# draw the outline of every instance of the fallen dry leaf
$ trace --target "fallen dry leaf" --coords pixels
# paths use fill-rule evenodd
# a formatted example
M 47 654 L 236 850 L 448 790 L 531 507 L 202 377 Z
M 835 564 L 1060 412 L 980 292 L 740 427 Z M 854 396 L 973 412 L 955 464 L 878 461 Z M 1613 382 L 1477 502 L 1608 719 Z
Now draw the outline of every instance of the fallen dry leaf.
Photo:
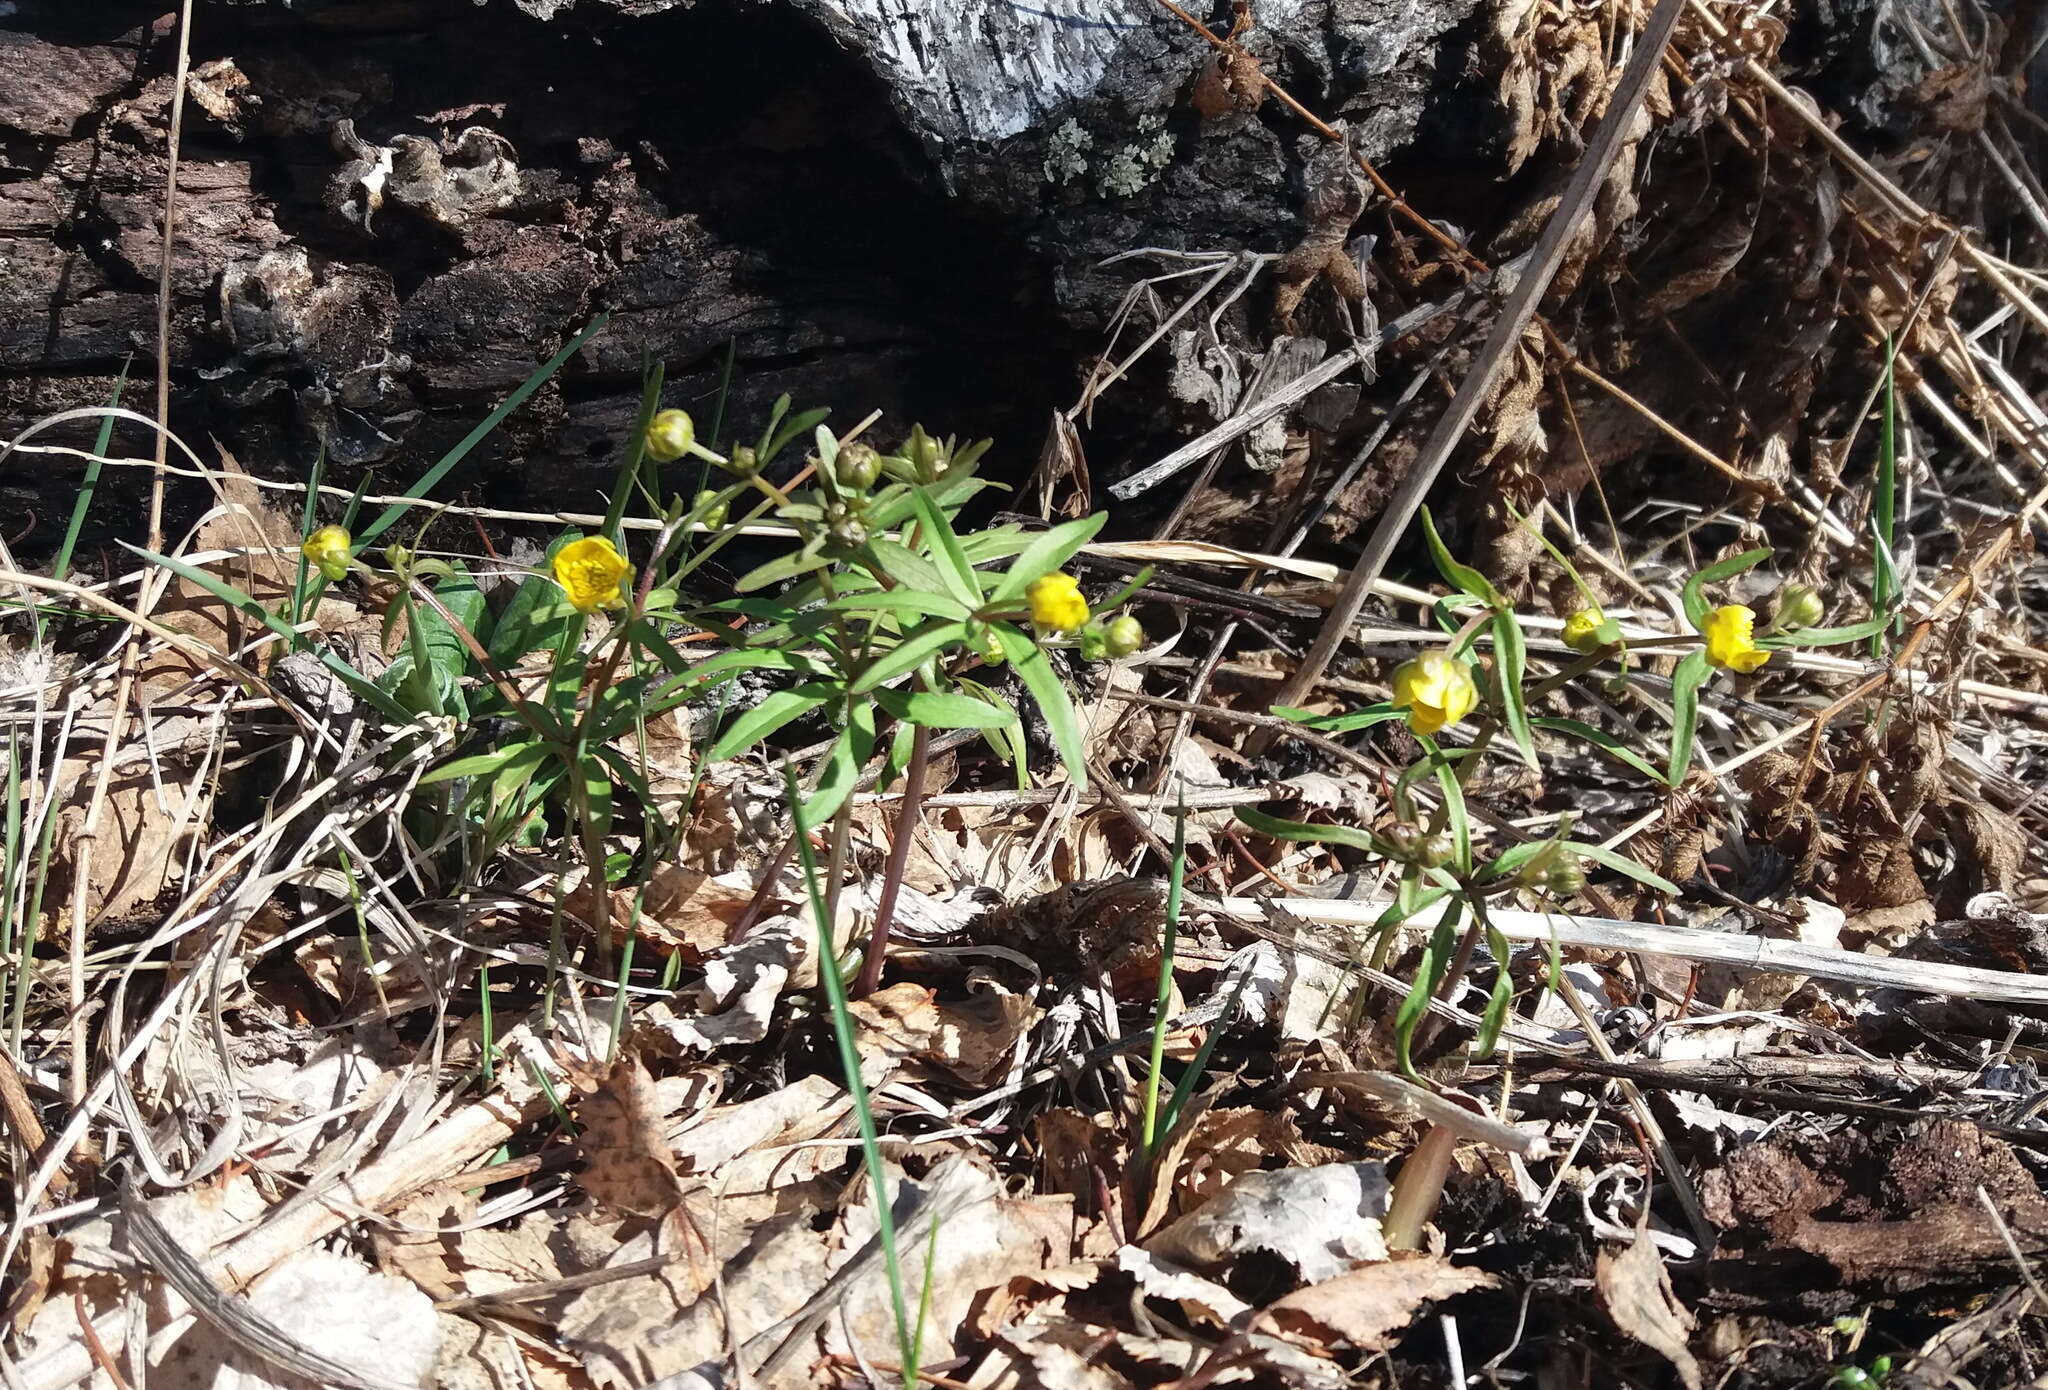
M 1253 1250 L 1269 1251 L 1288 1260 L 1309 1284 L 1331 1279 L 1365 1263 L 1388 1258 L 1380 1227 L 1390 1191 L 1383 1164 L 1358 1162 L 1242 1174 L 1215 1200 L 1174 1222 L 1145 1244 L 1147 1249 L 1201 1269 L 1222 1266 Z
M 1257 1314 L 1253 1325 L 1281 1334 L 1368 1351 L 1385 1351 L 1411 1322 L 1423 1304 L 1492 1285 L 1499 1281 L 1482 1271 L 1454 1266 L 1443 1256 L 1423 1255 L 1371 1264 L 1291 1293 Z
M 608 1206 L 642 1216 L 659 1217 L 674 1209 L 680 1197 L 676 1157 L 666 1138 L 666 1127 L 652 1078 L 637 1053 L 625 1051 L 601 1079 L 575 1078 L 586 1090 L 573 1109 L 580 1132 L 578 1146 L 586 1162 L 578 1181 L 592 1197 Z
M 1687 1390 L 1702 1390 L 1702 1373 L 1687 1344 L 1697 1320 L 1677 1299 L 1655 1245 L 1645 1229 L 1619 1255 L 1603 1249 L 1596 1260 L 1595 1284 L 1602 1304 L 1621 1332 L 1671 1361 Z

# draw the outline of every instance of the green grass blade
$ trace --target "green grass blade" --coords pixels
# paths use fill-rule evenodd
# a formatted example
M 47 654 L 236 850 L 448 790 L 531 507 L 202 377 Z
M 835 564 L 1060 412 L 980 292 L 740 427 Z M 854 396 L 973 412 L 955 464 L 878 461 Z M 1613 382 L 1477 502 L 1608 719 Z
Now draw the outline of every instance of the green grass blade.
M 816 860 L 808 836 L 799 825 L 795 839 L 817 932 L 818 972 L 826 997 L 844 1078 L 854 1110 L 876 1210 L 877 1234 L 889 1283 L 902 1360 L 906 1366 L 912 1362 L 914 1350 L 896 1246 L 896 1233 L 873 1113 L 862 1075 L 845 986 L 837 964 L 836 948 Z M 785 763 L 785 782 L 793 816 L 803 804 L 794 769 Z
M 608 322 L 609 313 L 600 313 L 559 351 L 530 376 L 402 495 L 409 499 L 417 499 L 426 495 L 482 441 L 549 379 Z M 407 503 L 393 503 L 355 537 L 358 548 L 373 540 L 399 521 L 411 509 Z

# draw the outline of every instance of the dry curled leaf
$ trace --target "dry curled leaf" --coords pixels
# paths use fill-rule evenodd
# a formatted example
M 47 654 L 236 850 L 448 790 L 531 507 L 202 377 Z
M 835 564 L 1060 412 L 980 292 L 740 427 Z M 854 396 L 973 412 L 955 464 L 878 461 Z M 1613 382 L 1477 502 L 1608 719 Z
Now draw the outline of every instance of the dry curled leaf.
M 628 1051 L 600 1078 L 572 1075 L 582 1093 L 573 1111 L 580 1130 L 578 1144 L 585 1160 L 579 1183 L 597 1201 L 618 1210 L 647 1217 L 659 1217 L 676 1207 L 679 1197 L 676 1156 L 670 1146 L 653 1079 L 636 1053 Z
M 1603 1306 L 1622 1333 L 1660 1354 L 1673 1365 L 1687 1390 L 1700 1390 L 1703 1383 L 1700 1368 L 1687 1343 L 1697 1321 L 1673 1293 L 1662 1259 L 1647 1231 L 1643 1231 L 1618 1255 L 1602 1249 L 1596 1261 L 1595 1284 Z

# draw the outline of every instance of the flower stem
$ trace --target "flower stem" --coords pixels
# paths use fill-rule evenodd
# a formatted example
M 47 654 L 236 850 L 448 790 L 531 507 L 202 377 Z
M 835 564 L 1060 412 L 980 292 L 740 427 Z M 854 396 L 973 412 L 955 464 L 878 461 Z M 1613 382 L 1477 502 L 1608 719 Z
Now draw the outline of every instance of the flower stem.
M 928 768 L 931 737 L 929 728 L 919 723 L 913 729 L 912 744 L 904 776 L 904 792 L 880 889 L 867 951 L 854 993 L 856 997 L 866 997 L 879 985 L 889 934 L 910 848 L 918 824 L 923 786 Z

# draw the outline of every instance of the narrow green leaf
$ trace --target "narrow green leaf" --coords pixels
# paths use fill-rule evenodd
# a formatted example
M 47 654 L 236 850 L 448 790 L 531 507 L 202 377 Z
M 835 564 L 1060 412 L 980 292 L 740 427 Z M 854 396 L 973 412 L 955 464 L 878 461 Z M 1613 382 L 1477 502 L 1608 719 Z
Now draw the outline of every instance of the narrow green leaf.
M 1690 766 L 1698 716 L 1698 690 L 1710 673 L 1711 665 L 1704 649 L 1695 649 L 1682 658 L 1674 669 L 1672 679 L 1673 733 L 1666 782 L 1668 786 L 1677 787 L 1687 774 Z
M 1430 510 L 1425 505 L 1420 513 L 1429 550 L 1440 573 L 1448 585 L 1496 609 L 1503 609 L 1509 606 L 1492 583 L 1476 570 L 1457 561 L 1451 556 L 1434 525 Z
M 1364 829 L 1293 821 L 1271 816 L 1250 806 L 1233 807 L 1233 815 L 1249 828 L 1270 838 L 1296 842 L 1338 844 L 1384 856 L 1387 850 L 1372 834 Z
M 806 832 L 828 823 L 859 783 L 862 770 L 872 754 L 876 740 L 873 703 L 856 701 L 851 707 L 848 727 L 834 744 L 816 788 L 800 809 L 798 819 Z
M 1386 702 L 1382 702 L 1353 712 L 1327 715 L 1315 715 L 1306 710 L 1289 706 L 1273 706 L 1271 712 L 1275 715 L 1300 724 L 1307 728 L 1328 733 L 1346 733 L 1405 718 L 1406 711 Z
M 792 721 L 824 704 L 837 694 L 833 687 L 824 683 L 807 683 L 791 689 L 772 692 L 752 708 L 741 712 L 721 732 L 707 755 L 713 761 L 725 760 L 736 756 Z
M 963 641 L 966 633 L 965 625 L 959 621 L 934 620 L 905 635 L 897 645 L 874 659 L 849 685 L 849 692 L 855 694 L 866 693 L 920 666 L 940 652 Z
M 960 728 L 991 729 L 1000 728 L 1016 719 L 1014 712 L 998 709 L 976 698 L 955 692 L 918 692 L 882 687 L 872 692 L 875 702 L 894 718 L 934 728 Z
M 1772 554 L 1770 548 L 1756 548 L 1705 567 L 1687 579 L 1682 590 L 1682 601 L 1685 614 L 1696 631 L 1702 629 L 1711 606 L 1705 596 L 1704 589 L 1706 585 L 1724 581 L 1749 570 Z
M 1062 566 L 1102 529 L 1108 518 L 1107 512 L 1100 512 L 1050 528 L 1030 541 L 989 595 L 990 601 L 1000 603 L 1013 601 L 1023 596 L 1031 583 Z
M 1790 647 L 1815 647 L 1852 643 L 1880 633 L 1893 621 L 1893 614 L 1885 613 L 1849 625 L 1821 628 L 1800 628 L 1771 634 L 1758 640 L 1757 645 L 1765 650 L 1777 650 Z
M 933 595 L 948 594 L 945 578 L 931 562 L 900 544 L 885 537 L 876 537 L 870 541 L 867 549 L 875 567 L 904 588 Z
M 1027 635 L 1008 623 L 996 623 L 990 630 L 1047 720 L 1070 779 L 1077 792 L 1087 789 L 1086 760 L 1078 718 L 1066 689 L 1043 652 Z
M 826 606 L 830 611 L 845 613 L 882 613 L 896 615 L 935 616 L 964 620 L 971 611 L 948 593 L 897 588 L 844 595 L 829 602 Z
M 271 613 L 245 593 L 190 563 L 121 541 L 124 548 L 146 560 L 164 566 L 179 577 L 193 583 L 258 622 L 285 641 L 288 650 L 311 650 L 353 693 L 391 720 L 404 725 L 413 721 L 411 712 L 325 646 L 314 646 L 284 620 Z
M 529 742 L 512 744 L 492 751 L 451 760 L 432 769 L 419 779 L 418 785 L 427 785 L 494 772 L 519 756 L 526 750 L 539 746 Z
M 734 584 L 735 593 L 749 593 L 827 566 L 831 562 L 816 549 L 798 549 L 763 563 L 739 578 Z
M 609 313 L 600 313 L 558 352 L 544 363 L 403 494 L 406 498 L 417 499 L 426 495 L 485 438 L 571 358 L 609 319 Z M 393 503 L 355 537 L 357 551 L 371 542 L 408 513 L 411 507 L 405 503 Z
M 1463 791 L 1452 763 L 1428 737 L 1421 737 L 1420 741 L 1431 756 L 1432 769 L 1442 794 L 1447 827 L 1452 837 L 1454 852 L 1454 862 L 1460 871 L 1470 874 L 1472 866 L 1472 833 Z
M 1497 964 L 1496 978 L 1473 1043 L 1473 1060 L 1482 1062 L 1490 1058 L 1494 1051 L 1512 1001 L 1514 991 L 1510 968 L 1511 948 L 1503 935 L 1488 921 L 1484 928 L 1487 945 Z
M 931 551 L 945 581 L 947 590 L 971 609 L 980 607 L 984 601 L 978 575 L 964 554 L 950 523 L 924 488 L 913 489 L 912 502 L 920 521 L 920 538 Z
M 1621 740 L 1593 726 L 1574 719 L 1547 716 L 1532 719 L 1533 726 L 1570 735 L 1583 740 L 1599 748 L 1617 760 L 1660 784 L 1665 783 L 1665 773 Z
M 1497 673 L 1503 704 L 1503 721 L 1528 767 L 1537 768 L 1537 763 L 1524 689 L 1527 667 L 1526 644 L 1516 616 L 1511 609 L 1502 609 L 1490 622 L 1496 649 Z

